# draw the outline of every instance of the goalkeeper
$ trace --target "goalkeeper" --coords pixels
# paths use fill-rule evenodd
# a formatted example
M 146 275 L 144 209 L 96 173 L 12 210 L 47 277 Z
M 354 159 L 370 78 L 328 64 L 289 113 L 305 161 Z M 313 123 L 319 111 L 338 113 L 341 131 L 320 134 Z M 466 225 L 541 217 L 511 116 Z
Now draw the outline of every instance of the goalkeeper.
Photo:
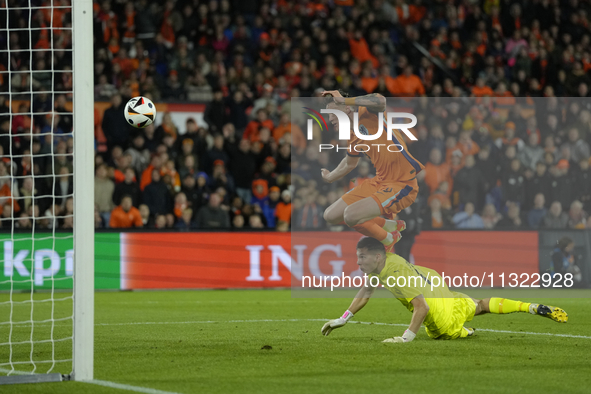
M 410 325 L 401 337 L 388 338 L 382 342 L 397 343 L 409 342 L 414 339 L 423 323 L 428 336 L 434 339 L 448 339 L 465 338 L 474 334 L 474 328 L 464 327 L 465 323 L 471 321 L 475 315 L 487 313 L 503 314 L 517 312 L 523 312 L 546 317 L 558 322 L 567 322 L 568 316 L 563 309 L 542 304 L 528 303 L 501 298 L 474 299 L 462 293 L 451 291 L 436 271 L 411 264 L 398 255 L 386 252 L 383 244 L 372 237 L 364 237 L 357 243 L 357 255 L 359 268 L 369 276 L 377 276 L 379 280 L 412 314 Z M 367 304 L 374 291 L 374 287 L 363 287 L 358 293 L 348 309 L 340 318 L 329 321 L 321 329 L 322 335 L 328 335 L 335 329 L 343 326 L 359 311 Z M 429 279 L 434 277 L 438 277 L 442 286 L 432 287 Z M 417 277 L 423 280 L 422 286 Z

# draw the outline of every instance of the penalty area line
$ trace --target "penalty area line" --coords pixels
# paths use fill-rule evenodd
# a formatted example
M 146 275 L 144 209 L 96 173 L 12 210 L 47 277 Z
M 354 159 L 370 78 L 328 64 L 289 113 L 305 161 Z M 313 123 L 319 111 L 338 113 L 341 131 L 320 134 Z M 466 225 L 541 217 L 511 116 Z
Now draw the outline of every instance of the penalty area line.
M 257 319 L 255 320 L 238 320 L 216 321 L 195 321 L 173 322 L 141 322 L 119 323 L 96 323 L 95 326 L 107 326 L 130 325 L 159 325 L 182 324 L 207 324 L 240 323 L 251 323 L 274 322 L 325 322 L 331 319 Z M 534 335 L 584 339 L 591 339 L 591 336 L 588 336 L 569 334 L 547 333 L 539 332 L 513 331 L 505 330 L 500 330 L 481 328 L 475 328 L 476 331 L 491 332 L 495 333 L 512 334 Z M 352 321 L 348 324 L 380 325 L 389 326 L 408 327 L 408 324 L 375 322 Z
M 124 390 L 148 394 L 179 394 L 179 393 L 149 388 L 118 383 L 109 381 L 99 380 L 84 380 L 80 383 L 85 383 L 98 385 L 106 387 Z

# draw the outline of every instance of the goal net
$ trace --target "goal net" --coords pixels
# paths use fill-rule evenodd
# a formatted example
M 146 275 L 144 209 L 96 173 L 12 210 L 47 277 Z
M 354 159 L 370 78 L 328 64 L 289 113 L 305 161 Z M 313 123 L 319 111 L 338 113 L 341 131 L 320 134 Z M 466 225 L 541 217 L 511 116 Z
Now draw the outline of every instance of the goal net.
M 56 381 L 73 378 L 92 379 L 93 335 L 93 184 L 93 131 L 92 0 L 0 0 L 0 241 L 3 245 L 0 258 L 0 384 L 10 383 Z

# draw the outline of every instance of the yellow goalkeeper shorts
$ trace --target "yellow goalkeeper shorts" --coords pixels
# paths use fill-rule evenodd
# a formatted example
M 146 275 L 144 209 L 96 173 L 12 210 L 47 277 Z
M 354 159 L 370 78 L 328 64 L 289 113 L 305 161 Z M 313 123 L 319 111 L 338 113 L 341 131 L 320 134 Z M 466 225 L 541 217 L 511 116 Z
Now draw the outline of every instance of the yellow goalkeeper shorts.
M 426 324 L 426 331 L 429 337 L 436 339 L 454 339 L 467 336 L 466 330 L 463 330 L 464 324 L 472 320 L 475 314 L 476 306 L 472 298 L 462 293 L 456 292 L 452 292 L 455 298 L 444 299 L 440 299 L 442 307 L 435 311 L 431 310 L 434 314 L 431 324 Z

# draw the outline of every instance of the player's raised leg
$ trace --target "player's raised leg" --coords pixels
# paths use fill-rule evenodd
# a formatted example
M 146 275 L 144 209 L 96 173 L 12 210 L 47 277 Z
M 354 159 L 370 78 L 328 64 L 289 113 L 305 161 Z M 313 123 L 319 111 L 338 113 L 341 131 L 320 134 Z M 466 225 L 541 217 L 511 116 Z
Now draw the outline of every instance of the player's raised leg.
M 403 209 L 413 204 L 417 194 L 418 189 L 405 182 L 376 183 L 366 181 L 362 186 L 366 183 L 370 184 L 372 187 L 371 193 L 367 190 L 364 198 L 349 205 L 344 214 L 345 222 L 350 226 L 354 228 L 362 234 L 371 236 L 381 241 L 386 247 L 386 252 L 391 253 L 395 245 L 402 237 L 400 232 L 406 229 L 406 223 L 401 220 L 388 220 L 379 216 L 381 215 L 393 217 Z M 384 239 L 382 232 L 379 236 L 374 235 L 376 230 L 374 226 L 381 228 L 388 234 Z M 349 203 L 350 198 L 349 193 L 342 197 L 344 201 Z M 374 219 L 367 219 L 373 215 Z
M 379 207 L 375 200 L 371 197 L 366 197 L 361 200 L 347 206 L 343 215 L 345 223 L 350 227 L 356 228 L 355 227 L 373 219 L 381 215 L 381 212 Z M 374 224 L 379 227 L 377 223 Z M 381 227 L 380 229 L 385 232 Z
M 373 197 L 366 197 L 347 206 L 343 215 L 345 223 L 363 235 L 369 236 L 376 239 L 386 246 L 386 248 L 391 250 L 394 244 L 400 240 L 401 236 L 400 231 L 406 227 L 404 221 L 387 220 L 379 216 L 382 212 L 378 204 Z
M 568 322 L 568 315 L 562 308 L 535 303 L 528 303 L 502 298 L 493 297 L 479 300 L 474 299 L 476 306 L 476 310 L 475 315 L 487 313 L 504 314 L 519 312 L 523 312 L 546 317 L 558 322 Z
M 370 236 L 379 240 L 385 245 L 391 245 L 395 241 L 400 239 L 399 233 L 394 235 L 389 233 L 402 231 L 407 227 L 403 220 L 388 220 L 379 216 L 379 209 L 375 210 L 371 208 L 371 204 L 377 204 L 373 200 L 359 206 L 359 212 L 355 206 L 351 211 L 350 206 L 357 204 L 357 202 L 349 205 L 341 198 L 326 209 L 324 213 L 324 219 L 331 224 L 348 224 L 345 219 L 345 211 L 347 210 L 349 217 L 355 219 L 355 215 L 359 214 L 363 215 L 367 215 L 366 205 L 370 205 L 369 213 L 370 217 L 377 212 L 378 216 L 357 225 L 351 226 L 363 235 Z
M 340 198 L 324 210 L 323 219 L 328 223 L 333 225 L 344 224 L 344 212 L 348 205 L 344 202 L 342 198 Z
M 380 192 L 381 186 L 369 179 L 359 185 L 353 188 L 325 210 L 324 215 L 324 219 L 331 224 L 345 224 L 354 228 L 358 225 L 364 222 L 371 221 L 363 230 L 362 234 L 375 238 L 381 241 L 386 237 L 379 229 L 383 229 L 387 233 L 398 231 L 403 231 L 406 227 L 404 221 L 398 220 L 389 220 L 379 217 L 383 212 L 379 207 L 377 198 L 373 197 L 373 202 L 371 198 L 373 195 Z M 391 243 L 393 238 L 389 239 L 386 245 Z M 372 223 L 379 227 L 373 226 Z
M 350 227 L 354 228 L 358 232 L 366 236 L 369 236 L 378 240 L 385 245 L 391 244 L 394 240 L 394 236 L 383 228 L 386 220 L 378 217 L 381 213 L 379 208 L 374 200 L 370 197 L 367 197 L 350 205 L 345 209 L 344 216 L 345 223 Z

